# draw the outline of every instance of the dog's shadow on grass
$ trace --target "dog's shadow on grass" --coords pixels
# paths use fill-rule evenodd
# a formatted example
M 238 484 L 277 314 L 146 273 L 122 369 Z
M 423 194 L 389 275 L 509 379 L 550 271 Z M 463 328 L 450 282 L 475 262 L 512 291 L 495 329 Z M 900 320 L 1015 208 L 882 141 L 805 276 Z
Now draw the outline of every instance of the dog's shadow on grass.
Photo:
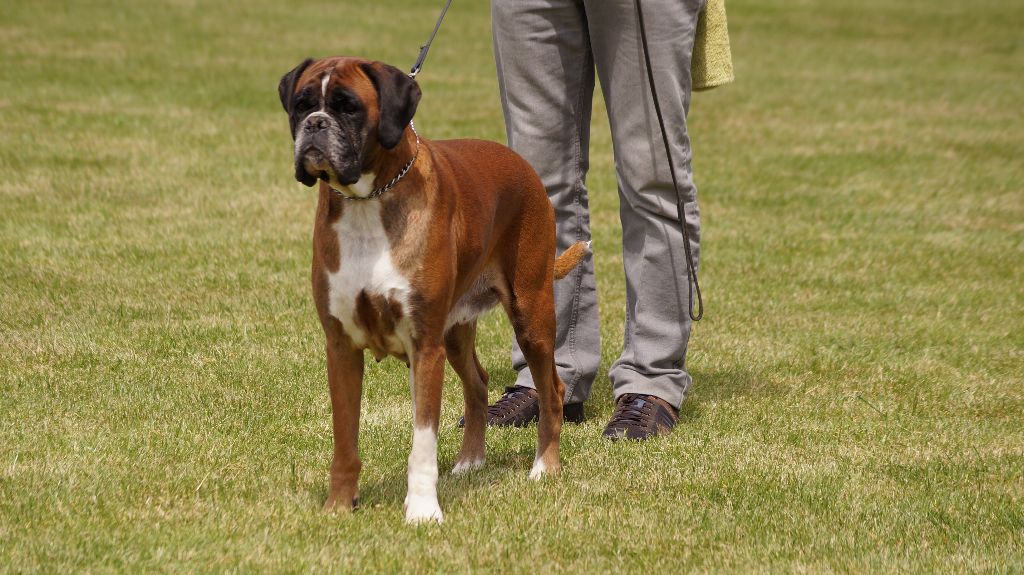
M 473 499 L 477 492 L 490 489 L 517 476 L 525 477 L 532 464 L 536 445 L 536 425 L 518 430 L 487 430 L 487 462 L 484 468 L 457 477 L 450 474 L 463 433 L 449 413 L 444 413 L 439 426 L 439 496 L 445 509 L 450 503 Z M 767 387 L 764 376 L 741 366 L 731 366 L 731 369 L 711 370 L 691 370 L 695 385 L 680 410 L 680 425 L 703 418 L 706 405 L 764 393 Z M 372 470 L 365 467 L 360 484 L 360 507 L 364 509 L 392 507 L 400 511 L 407 487 L 407 470 L 405 458 L 376 459 L 375 466 L 386 464 L 384 468 Z M 603 425 L 611 415 L 614 405 L 608 377 L 602 376 L 596 381 L 586 404 L 586 422 L 597 421 Z M 491 371 L 489 389 L 493 392 L 514 384 L 516 374 L 513 370 L 497 368 Z M 306 494 L 312 505 L 321 506 L 327 495 L 326 480 L 307 484 Z
M 457 426 L 462 400 L 461 383 L 446 380 L 444 393 L 450 402 L 457 397 L 458 408 L 455 412 L 449 407 L 443 410 L 438 432 L 439 497 L 444 508 L 452 502 L 472 498 L 476 492 L 493 488 L 494 484 L 504 482 L 520 474 L 524 479 L 533 463 L 536 448 L 537 434 L 535 425 L 522 429 L 488 429 L 486 439 L 487 451 L 486 466 L 458 477 L 451 474 L 462 439 L 462 429 Z M 394 457 L 395 450 L 407 456 L 410 445 L 402 441 L 400 449 L 396 444 L 386 456 L 382 454 L 370 455 L 363 452 L 363 472 L 359 483 L 360 509 L 392 508 L 401 510 L 407 487 L 407 462 L 405 457 Z M 516 372 L 510 368 L 491 368 L 488 388 L 492 401 L 516 380 Z M 327 498 L 326 472 L 323 481 L 306 482 L 305 495 L 311 506 L 320 507 Z M 360 434 L 361 452 L 365 446 L 365 442 L 379 440 Z M 410 430 L 403 426 L 397 433 L 406 433 Z
M 525 478 L 532 464 L 536 446 L 536 426 L 515 431 L 523 434 L 524 441 L 506 442 L 489 432 L 487 438 L 488 448 L 486 466 L 457 477 L 451 473 L 458 447 L 461 442 L 461 429 L 441 429 L 439 442 L 447 445 L 446 453 L 440 454 L 438 460 L 439 470 L 438 495 L 443 509 L 447 509 L 454 503 L 474 500 L 478 492 L 493 489 L 496 484 L 504 484 L 518 476 Z M 359 484 L 359 509 L 364 511 L 373 509 L 401 511 L 407 488 L 407 471 L 406 462 L 403 458 L 397 461 L 388 461 L 384 467 L 380 466 L 381 461 L 377 461 L 378 469 L 369 469 L 364 465 L 364 472 Z M 323 480 L 306 484 L 305 496 L 312 507 L 320 508 L 327 497 L 326 475 Z

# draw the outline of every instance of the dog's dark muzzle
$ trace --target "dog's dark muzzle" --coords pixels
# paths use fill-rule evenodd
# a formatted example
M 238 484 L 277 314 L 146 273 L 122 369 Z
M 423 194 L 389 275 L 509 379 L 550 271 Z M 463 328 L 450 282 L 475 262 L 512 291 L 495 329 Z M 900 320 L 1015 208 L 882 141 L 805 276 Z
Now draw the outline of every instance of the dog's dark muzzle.
M 341 127 L 336 120 L 323 113 L 314 113 L 307 117 L 300 125 L 296 135 L 295 176 L 297 180 L 308 186 L 313 186 L 318 178 L 333 185 L 349 185 L 358 181 L 361 175 L 360 155 L 350 139 L 346 138 Z
M 329 171 L 330 167 L 323 153 L 318 149 L 310 146 L 297 153 L 295 157 L 295 179 L 307 186 L 313 186 L 318 178 L 329 181 L 330 177 Z

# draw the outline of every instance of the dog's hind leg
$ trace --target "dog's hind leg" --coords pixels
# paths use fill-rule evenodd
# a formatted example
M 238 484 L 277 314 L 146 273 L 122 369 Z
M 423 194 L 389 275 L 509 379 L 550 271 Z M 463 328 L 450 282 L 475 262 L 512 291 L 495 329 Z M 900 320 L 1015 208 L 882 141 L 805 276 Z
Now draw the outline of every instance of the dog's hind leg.
M 551 260 L 547 265 L 517 266 L 522 275 L 511 277 L 511 293 L 506 306 L 518 342 L 528 364 L 539 398 L 538 447 L 535 460 L 529 475 L 531 479 L 538 479 L 545 475 L 556 474 L 560 471 L 560 435 L 563 418 L 563 404 L 564 386 L 557 373 L 554 362 L 555 316 L 553 297 L 553 277 Z
M 465 425 L 462 445 L 452 472 L 457 475 L 482 467 L 485 461 L 485 432 L 487 413 L 487 387 L 488 375 L 480 364 L 475 350 L 476 330 L 476 320 L 451 326 L 445 337 L 445 344 L 448 361 L 462 381 L 465 400 Z

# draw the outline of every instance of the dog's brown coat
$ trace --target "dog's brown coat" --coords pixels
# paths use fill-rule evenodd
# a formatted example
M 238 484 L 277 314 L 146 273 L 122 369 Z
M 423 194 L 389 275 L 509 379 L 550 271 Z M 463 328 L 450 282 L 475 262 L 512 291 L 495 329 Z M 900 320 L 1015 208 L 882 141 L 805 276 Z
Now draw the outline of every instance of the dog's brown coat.
M 506 147 L 477 140 L 421 141 L 417 160 L 405 178 L 377 200 L 394 267 L 409 280 L 412 291 L 408 309 L 380 294 L 359 293 L 353 318 L 367 336 L 365 346 L 379 358 L 390 353 L 412 364 L 415 400 L 413 425 L 437 430 L 445 357 L 463 381 L 466 404 L 465 433 L 457 462 L 483 461 L 488 376 L 475 355 L 476 319 L 446 328 L 449 314 L 484 272 L 493 277 L 493 289 L 508 313 L 538 389 L 541 406 L 537 458 L 549 474 L 558 472 L 563 386 L 556 373 L 553 358 L 555 330 L 552 285 L 555 278 L 554 214 L 542 184 L 530 165 Z M 329 274 L 344 268 L 338 236 L 331 226 L 342 217 L 347 201 L 322 181 L 314 227 L 312 279 L 314 299 L 326 337 L 328 373 L 335 444 L 326 509 L 348 509 L 356 499 L 360 462 L 356 451 L 363 367 L 362 349 L 353 342 L 340 321 L 329 313 Z M 329 71 L 331 85 L 342 85 L 358 96 L 367 111 L 367 125 L 377 126 L 381 115 L 377 88 L 366 72 L 393 73 L 389 66 L 348 58 L 329 58 L 309 64 L 295 83 L 295 91 L 320 81 Z M 415 137 L 407 128 L 397 146 L 389 150 L 380 146 L 372 129 L 363 152 L 363 172 L 376 174 L 375 188 L 390 180 L 415 153 Z M 388 349 L 387 340 L 406 313 L 414 324 L 411 358 Z M 581 245 L 558 262 L 560 275 L 566 273 L 586 254 Z

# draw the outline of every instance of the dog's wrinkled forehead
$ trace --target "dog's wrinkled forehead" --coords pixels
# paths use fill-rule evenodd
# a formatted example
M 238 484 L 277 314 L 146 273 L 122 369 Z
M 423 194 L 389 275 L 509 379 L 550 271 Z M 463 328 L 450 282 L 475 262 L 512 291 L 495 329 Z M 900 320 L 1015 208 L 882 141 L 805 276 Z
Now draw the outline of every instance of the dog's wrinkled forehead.
M 315 101 L 319 104 L 340 98 L 356 98 L 365 109 L 371 121 L 376 121 L 379 111 L 376 92 L 373 83 L 360 65 L 367 61 L 353 58 L 327 58 L 312 63 L 302 73 L 295 85 L 294 97 Z

